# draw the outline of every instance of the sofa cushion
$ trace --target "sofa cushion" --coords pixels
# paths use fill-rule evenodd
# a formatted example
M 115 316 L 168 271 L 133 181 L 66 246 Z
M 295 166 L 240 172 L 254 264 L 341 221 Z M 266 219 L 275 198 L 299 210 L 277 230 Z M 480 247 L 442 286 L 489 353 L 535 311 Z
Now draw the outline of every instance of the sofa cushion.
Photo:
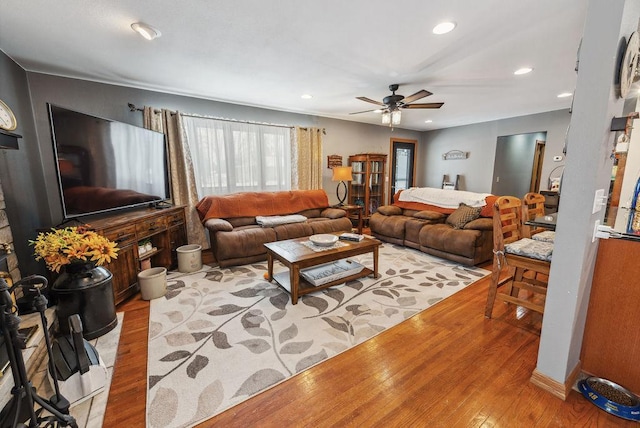
M 446 223 L 450 225 L 455 229 L 461 229 L 469 222 L 478 218 L 483 207 L 472 207 L 464 203 L 460 203 L 459 207 L 452 213 L 446 218 Z
M 402 214 L 402 210 L 401 208 L 394 205 L 383 205 L 385 206 L 378 207 L 377 212 L 387 216 L 397 215 L 401 215 Z
M 297 213 L 308 218 L 313 218 L 320 217 L 321 215 L 322 209 L 317 208 L 315 209 L 309 209 L 301 211 Z
M 405 239 L 405 223 L 411 220 L 412 217 L 397 215 L 392 215 L 388 216 L 377 213 L 374 213 L 369 220 L 369 225 L 373 234 L 376 235 L 381 235 L 395 238 L 401 242 Z
M 419 237 L 421 249 L 426 247 L 445 252 L 462 256 L 473 259 L 475 257 L 476 247 L 480 247 L 483 241 L 482 232 L 478 230 L 467 230 L 455 229 L 451 226 L 446 224 L 435 224 L 433 225 L 426 225 L 420 230 Z
M 420 219 L 427 220 L 438 220 L 446 218 L 445 214 L 433 211 L 427 210 L 423 210 L 425 211 L 420 211 L 414 214 L 413 213 L 413 217 Z
M 346 217 L 336 218 L 338 219 L 332 219 L 321 217 L 314 219 L 310 219 L 306 222 L 311 227 L 313 234 L 329 233 L 338 232 L 351 232 L 352 228 L 352 224 L 350 219 Z
M 277 240 L 276 233 L 273 228 L 263 228 L 255 225 L 253 226 L 245 226 L 237 228 L 230 232 L 217 232 L 215 241 L 216 247 L 216 257 L 219 261 L 237 257 L 238 255 L 251 256 L 266 254 L 266 250 L 263 244 L 269 242 L 273 242 Z
M 418 249 L 420 245 L 419 234 L 422 228 L 427 224 L 430 224 L 434 221 L 430 220 L 425 220 L 414 218 L 412 218 L 405 223 L 405 233 L 403 245 Z
M 309 236 L 313 234 L 313 230 L 310 224 L 304 222 L 302 223 L 293 223 L 280 225 L 273 227 L 276 233 L 276 237 L 278 241 L 297 238 L 305 236 Z

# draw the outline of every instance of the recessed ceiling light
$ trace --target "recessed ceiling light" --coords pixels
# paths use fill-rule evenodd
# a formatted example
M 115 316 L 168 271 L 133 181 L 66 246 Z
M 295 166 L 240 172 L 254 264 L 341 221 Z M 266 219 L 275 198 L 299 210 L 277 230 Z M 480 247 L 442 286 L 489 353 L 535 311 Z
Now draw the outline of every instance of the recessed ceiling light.
M 453 30 L 456 26 L 457 25 L 453 22 L 442 22 L 437 25 L 432 29 L 433 33 L 438 35 L 445 34 Z
M 425 120 L 425 123 L 431 123 L 434 121 L 430 120 Z
M 309 99 L 313 98 L 312 95 L 308 94 L 305 94 L 301 95 L 301 98 L 304 99 Z
M 138 33 L 143 37 L 148 40 L 152 40 L 156 38 L 161 36 L 161 32 L 158 30 L 152 27 L 147 24 L 140 22 L 136 22 L 131 25 L 131 28 Z
M 556 96 L 559 98 L 571 97 L 574 94 L 570 92 L 564 92 L 559 94 Z
M 533 68 L 528 67 L 524 67 L 519 69 L 514 72 L 515 75 L 520 75 L 527 74 L 533 71 Z

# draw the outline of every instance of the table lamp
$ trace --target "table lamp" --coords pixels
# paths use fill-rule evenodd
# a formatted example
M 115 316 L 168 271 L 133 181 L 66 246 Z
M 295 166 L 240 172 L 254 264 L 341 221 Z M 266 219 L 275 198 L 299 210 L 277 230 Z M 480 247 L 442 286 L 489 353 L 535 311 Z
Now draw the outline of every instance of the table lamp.
M 342 206 L 343 205 L 347 195 L 347 187 L 345 181 L 352 181 L 352 166 L 339 166 L 333 168 L 333 172 L 332 181 L 339 181 L 336 191 L 336 195 L 339 201 L 339 205 Z M 344 190 L 341 197 L 340 192 L 341 184 Z

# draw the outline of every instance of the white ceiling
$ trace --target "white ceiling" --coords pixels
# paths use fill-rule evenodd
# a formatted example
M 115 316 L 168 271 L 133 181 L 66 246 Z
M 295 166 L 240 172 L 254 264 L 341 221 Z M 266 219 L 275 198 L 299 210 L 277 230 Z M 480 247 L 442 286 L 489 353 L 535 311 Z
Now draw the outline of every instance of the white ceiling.
M 445 102 L 440 110 L 403 110 L 402 129 L 429 130 L 567 108 L 572 98 L 557 99 L 559 92 L 572 92 L 576 82 L 575 64 L 588 0 L 337 0 L 246 0 L 224 1 L 186 0 L 0 0 L 0 49 L 28 71 L 45 73 L 260 107 L 377 124 L 381 123 L 379 113 L 348 114 L 376 107 L 355 98 L 360 95 L 380 101 L 389 93 L 388 84 L 400 83 L 399 94 L 407 96 L 424 88 L 434 94 L 417 102 Z M 138 20 L 160 29 L 162 37 L 148 42 L 130 29 L 130 25 Z M 439 36 L 432 34 L 432 27 L 446 19 L 458 23 L 454 32 Z M 532 74 L 515 76 L 512 71 L 524 66 L 534 67 Z M 313 99 L 300 99 L 307 92 Z

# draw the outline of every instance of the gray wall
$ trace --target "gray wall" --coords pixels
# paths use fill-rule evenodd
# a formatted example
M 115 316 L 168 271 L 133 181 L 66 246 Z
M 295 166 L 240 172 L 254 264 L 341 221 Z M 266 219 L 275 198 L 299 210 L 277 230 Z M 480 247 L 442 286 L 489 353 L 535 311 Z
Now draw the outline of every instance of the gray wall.
M 534 159 L 537 146 L 537 141 L 546 141 L 546 132 L 539 132 L 537 133 L 518 134 L 507 136 L 498 136 L 497 142 L 496 151 L 492 181 L 492 189 L 491 193 L 495 195 L 516 195 L 521 197 L 530 191 Z
M 612 166 L 611 151 L 614 146 L 615 133 L 610 131 L 611 118 L 622 116 L 624 100 L 619 97 L 615 81 L 621 50 L 626 40 L 637 28 L 640 15 L 640 3 L 636 0 L 590 0 L 580 52 L 579 69 L 567 146 L 567 160 L 563 183 L 551 269 L 536 371 L 543 378 L 564 382 L 580 363 L 580 355 L 594 268 L 597 256 L 598 239 L 593 239 L 594 226 L 604 220 L 604 209 L 592 214 L 595 193 L 599 188 L 608 193 Z
M 571 116 L 567 109 L 549 112 L 432 131 L 424 133 L 418 157 L 418 169 L 417 186 L 440 187 L 443 175 L 448 174 L 450 178 L 460 173 L 464 180 L 462 189 L 470 191 L 486 193 L 491 193 L 497 137 L 502 136 L 547 131 L 546 144 L 541 179 L 541 190 L 547 190 L 547 178 L 552 169 L 564 163 L 564 155 L 562 162 L 554 162 L 552 157 L 562 155 L 566 133 Z M 442 155 L 452 149 L 470 152 L 467 159 L 442 161 Z
M 130 112 L 127 104 L 132 103 L 139 107 L 147 105 L 203 115 L 262 122 L 325 128 L 323 162 L 326 166 L 326 155 L 335 154 L 342 155 L 345 166 L 349 155 L 363 152 L 388 153 L 391 133 L 396 137 L 420 140 L 419 132 L 353 122 L 244 106 L 170 94 L 35 73 L 24 71 L 0 51 L 0 97 L 12 107 L 19 121 L 19 127 L 16 132 L 24 136 L 20 151 L 0 151 L 0 179 L 4 186 L 7 209 L 14 232 L 16 251 L 20 265 L 25 265 L 24 273 L 43 273 L 43 265 L 33 260 L 32 251 L 26 241 L 35 238 L 38 228 L 47 228 L 57 225 L 63 220 L 58 187 L 56 178 L 51 135 L 46 104 L 48 102 L 81 112 L 142 126 L 142 112 Z M 337 203 L 335 192 L 337 183 L 331 182 L 331 170 L 325 167 L 323 182 L 331 203 Z

